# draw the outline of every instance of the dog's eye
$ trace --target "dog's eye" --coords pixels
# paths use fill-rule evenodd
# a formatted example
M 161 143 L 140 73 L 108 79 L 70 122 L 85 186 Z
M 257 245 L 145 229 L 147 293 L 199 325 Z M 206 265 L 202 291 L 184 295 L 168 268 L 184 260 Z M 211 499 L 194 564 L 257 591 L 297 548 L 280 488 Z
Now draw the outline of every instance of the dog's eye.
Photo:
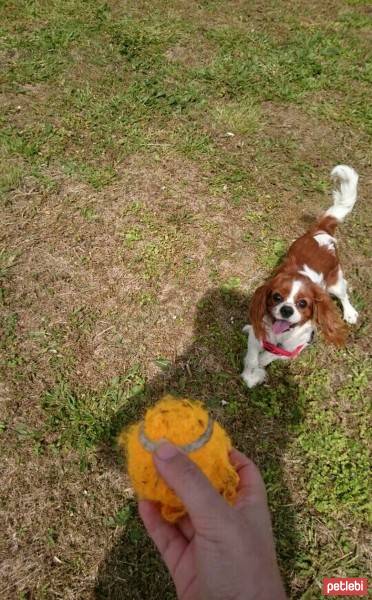
M 307 305 L 307 301 L 303 299 L 302 299 L 298 301 L 297 304 L 299 308 L 305 308 Z
M 281 302 L 283 299 L 283 297 L 278 293 L 274 293 L 272 297 L 273 301 L 277 303 Z

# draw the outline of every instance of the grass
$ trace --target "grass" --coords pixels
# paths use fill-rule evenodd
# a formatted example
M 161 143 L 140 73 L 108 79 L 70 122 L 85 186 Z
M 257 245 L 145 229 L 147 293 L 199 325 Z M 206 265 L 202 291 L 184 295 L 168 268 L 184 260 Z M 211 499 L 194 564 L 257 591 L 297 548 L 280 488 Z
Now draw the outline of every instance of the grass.
M 15 0 L 1 4 L 2 113 L 0 124 L 0 188 L 3 219 L 0 248 L 1 373 L 0 431 L 3 472 L 0 489 L 4 536 L 1 541 L 0 589 L 2 598 L 174 598 L 173 587 L 138 518 L 135 503 L 115 441 L 118 430 L 137 419 L 166 390 L 202 399 L 229 431 L 236 446 L 254 458 L 262 470 L 268 490 L 280 563 L 290 598 L 306 600 L 321 598 L 321 579 L 326 576 L 367 576 L 370 557 L 366 536 L 371 522 L 368 472 L 370 444 L 368 334 L 370 325 L 366 313 L 370 298 L 367 186 L 371 166 L 370 139 L 371 134 L 369 33 L 370 15 L 364 1 L 307 2 L 295 7 L 285 2 L 194 2 L 113 3 L 88 0 L 83 3 Z M 360 200 L 339 234 L 341 257 L 361 317 L 344 350 L 332 350 L 320 341 L 290 365 L 273 363 L 268 385 L 248 391 L 238 377 L 247 338 L 242 334 L 251 292 L 280 260 L 288 245 L 328 204 L 329 170 L 339 162 L 351 163 L 360 173 Z

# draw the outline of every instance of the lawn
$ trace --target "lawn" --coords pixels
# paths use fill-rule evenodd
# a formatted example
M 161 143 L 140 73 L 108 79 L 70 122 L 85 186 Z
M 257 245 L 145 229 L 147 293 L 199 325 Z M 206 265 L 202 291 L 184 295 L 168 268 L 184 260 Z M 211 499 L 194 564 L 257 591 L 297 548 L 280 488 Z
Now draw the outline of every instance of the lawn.
M 259 463 L 267 486 L 281 568 L 290 599 L 320 599 L 323 576 L 367 576 L 370 571 L 370 432 L 368 306 L 371 302 L 368 185 L 371 181 L 371 8 L 364 0 L 237 0 L 143 1 L 4 0 L 1 4 L 1 159 L 0 312 L 1 316 L 0 451 L 0 597 L 5 600 L 86 599 L 175 599 L 172 584 L 138 517 L 136 504 L 115 439 L 120 429 L 137 419 L 166 390 L 203 400 L 230 433 L 235 445 Z M 252 291 L 268 274 L 291 241 L 330 204 L 329 170 L 337 163 L 352 164 L 360 174 L 360 200 L 338 234 L 343 265 L 360 318 L 343 350 L 326 346 L 322 340 L 290 364 L 272 364 L 268 384 L 249 391 L 239 378 L 246 341 L 242 332 Z

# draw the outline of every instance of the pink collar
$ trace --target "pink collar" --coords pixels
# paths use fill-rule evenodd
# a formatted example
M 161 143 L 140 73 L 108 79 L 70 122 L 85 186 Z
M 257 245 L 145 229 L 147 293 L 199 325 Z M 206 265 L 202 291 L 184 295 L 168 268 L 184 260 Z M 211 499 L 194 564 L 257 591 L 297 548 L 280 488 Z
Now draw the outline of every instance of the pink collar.
M 302 350 L 305 346 L 305 344 L 302 344 L 296 347 L 292 352 L 288 351 L 281 347 L 275 345 L 264 339 L 262 342 L 262 345 L 264 349 L 276 355 L 285 357 L 291 359 L 297 357 Z

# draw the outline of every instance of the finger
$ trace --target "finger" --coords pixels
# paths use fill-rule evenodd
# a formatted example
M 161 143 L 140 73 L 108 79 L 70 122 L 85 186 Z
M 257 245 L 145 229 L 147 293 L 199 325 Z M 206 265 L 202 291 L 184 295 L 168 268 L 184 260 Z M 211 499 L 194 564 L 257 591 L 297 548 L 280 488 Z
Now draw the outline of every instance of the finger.
M 259 470 L 252 460 L 251 460 L 242 453 L 235 449 L 230 452 L 230 461 L 237 471 L 239 476 L 238 495 L 236 502 L 237 505 L 248 501 L 251 503 L 266 503 L 266 492 L 265 485 Z
M 149 535 L 152 539 L 157 547 L 166 565 L 172 574 L 176 566 L 179 562 L 186 549 L 188 543 L 180 530 L 176 526 L 166 522 L 162 517 L 156 505 L 149 501 L 143 500 L 139 502 L 139 513 Z
M 204 519 L 208 523 L 211 519 L 212 515 L 214 519 L 218 519 L 227 510 L 227 504 L 213 487 L 201 470 L 183 453 L 175 446 L 167 442 L 165 442 L 159 446 L 154 455 L 154 462 L 159 473 L 170 487 L 174 490 L 185 506 L 194 525 Z
M 190 542 L 193 538 L 195 534 L 195 530 L 188 515 L 186 515 L 177 522 L 177 526 L 181 531 L 185 538 Z

